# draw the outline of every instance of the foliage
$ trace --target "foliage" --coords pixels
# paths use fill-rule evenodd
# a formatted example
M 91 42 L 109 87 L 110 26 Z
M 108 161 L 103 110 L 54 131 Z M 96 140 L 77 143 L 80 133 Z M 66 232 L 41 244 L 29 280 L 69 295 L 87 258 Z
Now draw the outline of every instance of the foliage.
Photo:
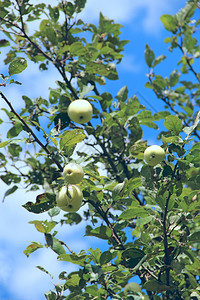
M 165 78 L 155 72 L 156 66 L 166 59 L 165 55 L 156 56 L 148 44 L 145 49 L 145 59 L 148 69 L 148 80 L 145 87 L 152 89 L 158 100 L 165 102 L 165 110 L 153 114 L 141 104 L 136 96 L 129 97 L 127 86 L 122 87 L 115 97 L 108 92 L 100 93 L 98 87 L 106 84 L 106 80 L 118 80 L 116 65 L 122 61 L 124 47 L 128 41 L 120 39 L 120 26 L 100 13 L 98 26 L 83 22 L 78 15 L 85 8 L 86 0 L 60 1 L 55 7 L 44 3 L 34 5 L 28 0 L 2 0 L 0 4 L 0 27 L 6 38 L 0 40 L 0 46 L 7 49 L 7 56 L 4 62 L 8 69 L 9 76 L 1 74 L 1 86 L 5 87 L 10 84 L 20 84 L 17 80 L 17 74 L 23 71 L 31 61 L 37 64 L 41 71 L 47 72 L 51 63 L 62 77 L 62 81 L 57 81 L 57 88 L 50 90 L 48 99 L 39 98 L 31 99 L 24 94 L 24 106 L 19 113 L 4 93 L 0 92 L 2 99 L 8 104 L 8 109 L 3 109 L 10 122 L 6 140 L 1 140 L 1 180 L 9 186 L 4 198 L 22 187 L 27 190 L 38 190 L 42 187 L 44 191 L 35 201 L 26 203 L 24 207 L 31 213 L 40 213 L 48 210 L 49 220 L 31 222 L 40 233 L 44 234 L 45 243 L 32 242 L 23 252 L 28 256 L 39 248 L 48 247 L 58 255 L 58 260 L 78 265 L 78 271 L 67 274 L 64 270 L 59 276 L 61 283 L 55 285 L 55 289 L 46 293 L 46 299 L 144 299 L 144 293 L 131 291 L 125 295 L 124 288 L 130 279 L 139 276 L 142 286 L 151 299 L 191 299 L 195 300 L 200 298 L 199 278 L 200 268 L 200 218 L 199 193 L 200 175 L 200 111 L 200 74 L 196 69 L 196 63 L 200 56 L 200 49 L 196 36 L 200 22 L 194 20 L 194 14 L 199 5 L 197 0 L 189 0 L 185 7 L 176 14 L 161 16 L 161 20 L 169 35 L 164 42 L 169 44 L 169 52 L 180 51 L 181 57 L 176 69 Z M 62 171 L 65 164 L 72 160 L 75 152 L 79 155 L 77 162 L 84 165 L 85 178 L 80 185 L 84 195 L 83 214 L 69 213 L 58 223 L 52 219 L 59 214 L 55 199 L 58 191 L 63 184 Z M 85 220 L 91 221 L 85 228 L 85 235 L 103 239 L 105 244 L 105 251 L 90 248 L 76 253 L 67 246 L 66 241 L 59 240 L 56 236 L 60 224 L 74 226 Z M 159 132 L 158 137 L 167 153 L 166 161 L 154 167 L 145 164 L 142 157 L 149 141 L 143 140 L 143 128 L 147 125 L 154 133 L 158 127 L 156 122 L 164 120 L 165 131 Z M 67 108 L 72 100 L 85 97 L 95 107 L 92 121 L 82 126 L 72 123 L 67 115 Z M 101 161 L 107 172 L 107 176 L 102 176 L 97 165 Z M 38 24 L 39 28 L 32 34 L 28 33 L 29 24 Z M 82 142 L 87 146 L 77 152 L 77 145 Z M 190 74 L 194 74 L 194 82 L 187 79 Z M 128 239 L 127 231 L 132 231 L 132 240 Z M 86 147 L 92 148 L 92 155 L 88 155 Z M 37 267 L 51 276 L 44 268 Z M 94 142 L 90 143 L 91 135 Z

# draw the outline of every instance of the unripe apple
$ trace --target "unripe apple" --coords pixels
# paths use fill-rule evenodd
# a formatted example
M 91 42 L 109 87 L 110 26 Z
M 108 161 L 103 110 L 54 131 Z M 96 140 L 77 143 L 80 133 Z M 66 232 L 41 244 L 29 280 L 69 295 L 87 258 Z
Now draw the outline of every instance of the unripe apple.
M 83 195 L 81 190 L 78 186 L 69 184 L 62 187 L 58 194 L 57 199 L 57 205 L 63 210 L 67 212 L 75 212 L 79 210 L 81 206 L 83 197 Z
M 84 176 L 84 172 L 82 167 L 81 166 L 77 164 L 72 162 L 73 163 L 69 163 L 64 167 L 63 172 L 63 176 L 66 182 L 72 184 L 76 184 L 80 183 Z
M 144 152 L 144 158 L 147 163 L 151 166 L 154 166 L 158 164 L 165 159 L 165 153 L 164 149 L 157 145 L 151 145 L 153 146 L 149 146 Z
M 138 283 L 132 282 L 131 282 L 127 284 L 124 289 L 124 293 L 127 294 L 129 293 L 127 292 L 134 292 L 138 293 L 142 291 L 141 287 Z
M 83 99 L 79 99 L 70 103 L 70 104 L 68 108 L 68 115 L 71 120 L 79 124 L 83 124 L 88 122 L 91 120 L 93 112 L 93 110 L 92 106 L 89 101 Z

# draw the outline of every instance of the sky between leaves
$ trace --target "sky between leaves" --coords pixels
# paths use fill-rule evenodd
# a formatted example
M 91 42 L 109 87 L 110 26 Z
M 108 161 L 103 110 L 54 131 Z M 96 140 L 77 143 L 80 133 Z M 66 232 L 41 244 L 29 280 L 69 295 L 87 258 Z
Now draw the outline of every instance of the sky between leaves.
M 163 41 L 169 34 L 164 28 L 160 20 L 161 14 L 174 14 L 179 9 L 184 6 L 186 1 L 182 0 L 143 0 L 139 1 L 135 0 L 100 0 L 88 0 L 86 8 L 82 13 L 82 20 L 97 24 L 100 10 L 105 15 L 123 25 L 121 38 L 130 40 L 130 43 L 125 47 L 124 58 L 122 62 L 118 67 L 119 77 L 118 81 L 107 82 L 107 85 L 100 88 L 101 93 L 107 91 L 115 95 L 122 86 L 127 85 L 129 90 L 129 96 L 136 94 L 142 103 L 149 109 L 153 106 L 155 110 L 162 108 L 162 105 L 158 105 L 154 96 L 150 91 L 144 88 L 146 80 L 145 76 L 147 69 L 144 59 L 144 52 L 146 42 L 155 52 L 156 56 L 163 54 L 167 55 L 169 63 L 163 63 L 162 66 L 164 75 L 169 73 L 173 70 L 178 59 L 179 55 L 170 54 L 167 49 L 168 47 Z M 64 262 L 57 262 L 55 253 L 47 249 L 41 249 L 32 254 L 28 258 L 22 253 L 31 241 L 36 241 L 44 243 L 43 235 L 36 231 L 33 225 L 27 223 L 32 220 L 48 218 L 46 212 L 39 216 L 32 215 L 20 206 L 28 201 L 33 201 L 38 193 L 27 193 L 24 191 L 18 191 L 14 194 L 6 198 L 4 203 L 0 203 L 0 300 L 10 299 L 19 300 L 40 300 L 44 299 L 44 293 L 53 288 L 50 277 L 36 268 L 37 265 L 42 266 L 54 275 L 54 282 L 57 283 L 59 273 L 65 269 L 69 274 L 76 267 Z M 13 104 L 16 109 L 20 109 L 23 104 L 20 96 L 25 95 L 31 98 L 42 97 L 48 97 L 49 92 L 48 87 L 56 87 L 55 80 L 59 80 L 59 76 L 52 67 L 46 72 L 39 72 L 37 66 L 30 62 L 28 68 L 22 73 L 18 75 L 16 79 L 24 84 L 20 86 L 12 85 L 3 90 L 7 97 Z M 104 242 L 94 238 L 84 237 L 84 230 L 83 223 L 80 225 L 70 227 L 66 225 L 59 230 L 59 238 L 65 240 L 69 246 L 75 251 L 86 250 L 92 247 L 103 247 Z M 5 48 L 0 55 L 0 67 L 1 73 L 7 74 L 7 70 L 3 63 L 5 52 Z M 146 131 L 145 136 L 149 144 L 156 143 L 156 135 L 152 138 L 152 132 Z M 1 198 L 7 189 L 6 185 L 0 182 Z M 0 108 L 5 107 L 1 99 Z M 0 39 L 5 37 L 0 31 Z M 53 1 L 44 1 L 53 5 Z M 36 0 L 33 3 L 39 3 L 42 1 Z M 4 117 L 3 112 L 0 112 L 0 116 Z

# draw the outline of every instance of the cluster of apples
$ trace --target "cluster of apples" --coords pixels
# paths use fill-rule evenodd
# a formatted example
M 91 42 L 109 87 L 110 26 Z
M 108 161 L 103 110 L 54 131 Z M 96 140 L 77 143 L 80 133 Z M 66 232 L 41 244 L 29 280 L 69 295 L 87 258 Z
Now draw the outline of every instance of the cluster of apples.
M 80 183 L 84 176 L 84 172 L 82 167 L 79 165 L 75 163 L 69 163 L 64 167 L 63 171 L 63 175 L 65 183 L 66 184 L 62 187 L 57 196 L 57 205 L 63 210 L 67 212 L 75 212 L 79 210 L 81 206 L 83 198 L 83 194 L 79 186 L 76 185 Z
M 76 185 L 80 183 L 84 176 L 84 172 L 81 166 L 75 163 L 70 163 L 65 166 L 63 172 L 63 176 L 66 184 L 63 186 L 58 194 L 57 201 L 57 205 L 63 210 L 69 212 L 73 212 L 78 211 L 80 207 L 82 202 L 83 196 L 81 189 Z M 71 120 L 79 124 L 83 124 L 89 122 L 91 119 L 93 114 L 93 110 L 92 106 L 88 100 L 82 99 L 78 99 L 70 103 L 68 110 L 68 115 Z M 152 145 L 147 148 L 144 152 L 144 160 L 151 166 L 155 166 L 165 159 L 165 152 L 163 148 L 157 145 Z
M 63 171 L 63 175 L 65 184 L 60 190 L 57 196 L 57 200 L 56 200 L 58 207 L 67 212 L 75 212 L 79 210 L 81 206 L 83 198 L 82 192 L 79 186 L 76 185 L 80 183 L 84 176 L 84 172 L 82 167 L 75 163 L 69 163 L 64 167 Z M 91 120 L 93 113 L 93 108 L 89 101 L 82 99 L 78 99 L 72 102 L 71 102 L 68 108 L 68 115 L 71 120 L 76 123 L 81 124 L 87 123 Z

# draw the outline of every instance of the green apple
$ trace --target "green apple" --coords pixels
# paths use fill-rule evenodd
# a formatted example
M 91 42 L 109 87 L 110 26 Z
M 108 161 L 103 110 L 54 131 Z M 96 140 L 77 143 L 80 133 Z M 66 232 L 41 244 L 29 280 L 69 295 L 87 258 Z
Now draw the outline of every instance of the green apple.
M 158 164 L 165 159 L 165 153 L 164 149 L 157 145 L 151 145 L 153 146 L 149 146 L 144 152 L 144 159 L 150 166 L 154 166 Z
M 69 163 L 64 167 L 63 172 L 63 176 L 66 182 L 72 184 L 76 184 L 80 183 L 84 176 L 84 172 L 82 167 L 78 164 L 71 162 L 73 163 Z
M 62 187 L 57 196 L 57 205 L 63 210 L 67 212 L 75 212 L 79 210 L 81 206 L 83 197 L 82 191 L 81 190 L 78 186 L 69 184 Z
M 139 284 L 134 282 L 131 282 L 127 284 L 124 288 L 124 293 L 127 294 L 130 292 L 134 292 L 139 293 L 140 291 L 140 294 L 142 290 L 140 285 Z
M 82 99 L 78 99 L 72 102 L 71 102 L 68 108 L 68 115 L 71 120 L 79 124 L 83 124 L 88 122 L 91 120 L 93 112 L 93 110 L 92 106 L 89 101 Z

